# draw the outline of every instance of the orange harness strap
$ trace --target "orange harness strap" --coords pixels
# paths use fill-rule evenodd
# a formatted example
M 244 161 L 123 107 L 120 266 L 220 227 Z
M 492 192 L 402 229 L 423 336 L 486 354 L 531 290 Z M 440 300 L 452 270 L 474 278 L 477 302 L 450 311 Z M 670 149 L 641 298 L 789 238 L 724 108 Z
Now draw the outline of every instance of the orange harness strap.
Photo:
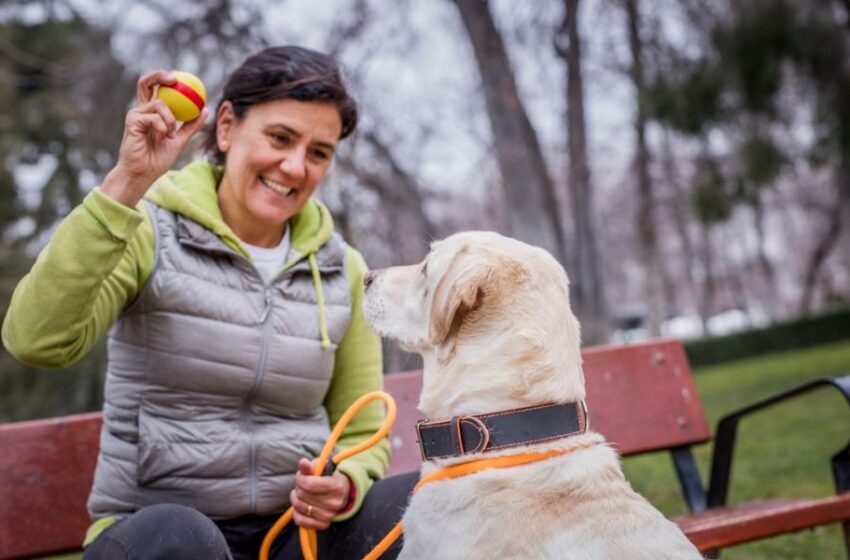
M 414 494 L 422 487 L 432 482 L 448 479 L 457 478 L 488 469 L 512 467 L 532 463 L 553 457 L 570 453 L 596 445 L 598 442 L 591 442 L 566 450 L 553 450 L 542 452 L 537 452 L 480 459 L 452 465 L 438 471 L 433 472 L 421 479 L 414 488 Z M 402 522 L 398 522 L 393 528 L 375 548 L 366 556 L 363 560 L 378 560 L 383 553 L 402 535 L 403 529 Z
M 395 421 L 396 415 L 396 403 L 388 393 L 377 391 L 365 394 L 353 403 L 346 411 L 335 426 L 314 466 L 314 475 L 323 475 L 326 466 L 334 447 L 345 428 L 351 420 L 365 405 L 374 400 L 383 400 L 386 407 L 386 417 L 382 426 L 373 436 L 357 445 L 342 451 L 333 457 L 332 462 L 334 466 L 347 458 L 363 451 L 373 446 L 383 439 L 389 432 Z M 260 560 L 267 560 L 273 541 L 293 517 L 293 509 L 291 506 L 277 521 L 266 534 L 260 549 Z M 299 536 L 303 555 L 306 560 L 316 560 L 317 550 L 317 544 L 316 531 L 312 529 L 299 528 Z

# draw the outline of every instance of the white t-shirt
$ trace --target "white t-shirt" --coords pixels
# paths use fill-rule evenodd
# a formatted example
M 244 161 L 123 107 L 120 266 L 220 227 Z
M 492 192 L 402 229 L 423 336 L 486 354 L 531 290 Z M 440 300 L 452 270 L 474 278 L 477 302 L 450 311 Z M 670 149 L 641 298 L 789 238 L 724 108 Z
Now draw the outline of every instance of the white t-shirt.
M 291 245 L 289 228 L 287 224 L 284 234 L 278 246 L 270 248 L 254 246 L 244 242 L 243 245 L 252 257 L 255 266 L 267 283 L 275 273 L 283 266 L 286 261 Z

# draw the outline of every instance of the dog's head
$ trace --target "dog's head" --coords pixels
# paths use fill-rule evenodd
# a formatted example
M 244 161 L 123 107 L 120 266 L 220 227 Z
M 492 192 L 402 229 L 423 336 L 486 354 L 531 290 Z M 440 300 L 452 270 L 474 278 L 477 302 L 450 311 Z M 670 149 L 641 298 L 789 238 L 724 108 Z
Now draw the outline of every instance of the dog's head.
M 580 363 L 579 326 L 570 308 L 567 276 L 556 260 L 543 250 L 491 232 L 464 232 L 435 243 L 424 261 L 416 265 L 372 271 L 367 274 L 364 313 L 375 331 L 398 342 L 405 350 L 422 354 L 425 366 L 420 409 L 431 417 L 477 413 L 546 402 L 565 402 L 584 398 L 584 382 Z

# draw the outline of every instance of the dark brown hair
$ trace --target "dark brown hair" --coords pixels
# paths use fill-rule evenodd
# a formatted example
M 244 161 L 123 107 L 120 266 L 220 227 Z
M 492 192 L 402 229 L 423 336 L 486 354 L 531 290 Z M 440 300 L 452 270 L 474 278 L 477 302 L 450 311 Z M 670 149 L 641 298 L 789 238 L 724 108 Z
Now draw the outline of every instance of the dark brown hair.
M 231 101 L 236 118 L 241 119 L 252 105 L 280 99 L 291 99 L 308 102 L 329 102 L 336 106 L 342 122 L 340 140 L 351 134 L 357 125 L 357 109 L 355 101 L 349 95 L 344 85 L 339 67 L 331 57 L 315 51 L 295 46 L 280 46 L 267 48 L 249 57 L 231 74 L 226 83 L 211 126 L 207 129 L 202 148 L 210 154 L 210 160 L 223 165 L 226 155 L 219 150 L 217 143 L 217 125 L 215 118 L 223 102 Z

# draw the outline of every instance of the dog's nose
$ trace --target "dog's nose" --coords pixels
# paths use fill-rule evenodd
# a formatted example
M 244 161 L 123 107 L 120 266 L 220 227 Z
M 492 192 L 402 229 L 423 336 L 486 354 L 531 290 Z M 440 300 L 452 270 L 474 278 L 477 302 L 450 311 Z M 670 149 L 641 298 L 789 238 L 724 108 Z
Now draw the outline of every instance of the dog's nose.
M 364 276 L 364 287 L 367 288 L 374 282 L 378 275 L 378 271 L 372 270 L 368 270 Z

